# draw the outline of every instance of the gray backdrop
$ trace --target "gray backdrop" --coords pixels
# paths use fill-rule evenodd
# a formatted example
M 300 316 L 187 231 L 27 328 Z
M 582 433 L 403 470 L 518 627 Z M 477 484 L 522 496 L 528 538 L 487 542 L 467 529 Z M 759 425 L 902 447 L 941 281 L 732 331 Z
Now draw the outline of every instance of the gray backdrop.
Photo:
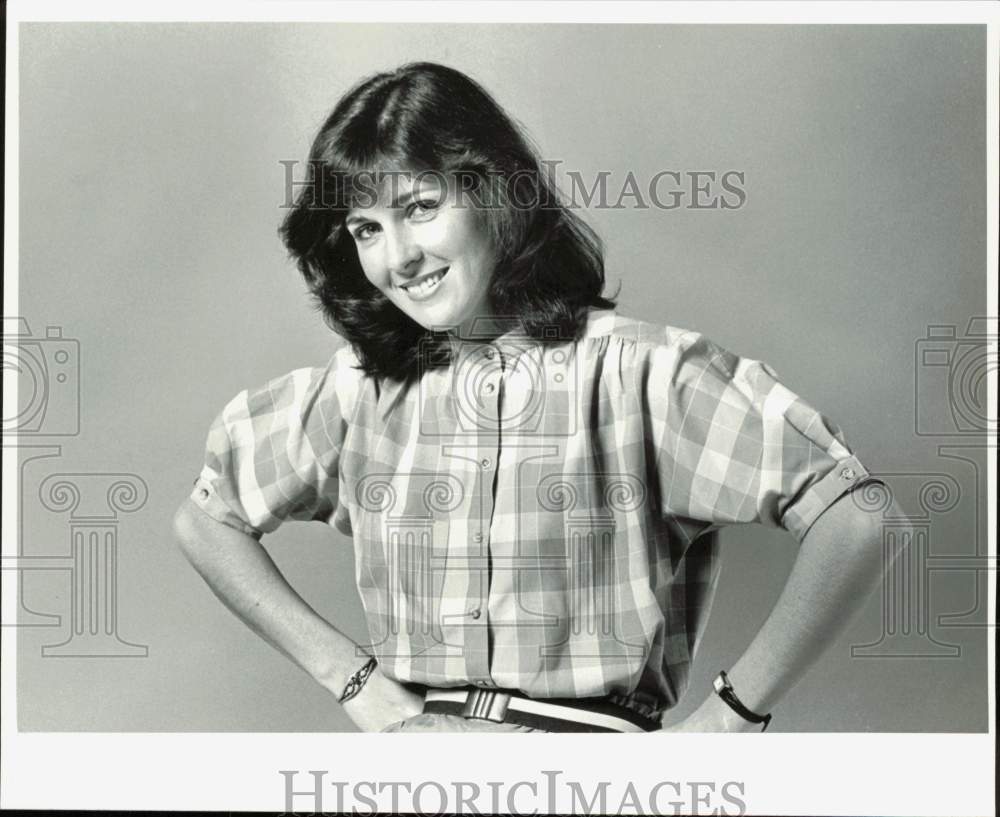
M 18 684 L 20 729 L 68 731 L 323 731 L 353 728 L 331 697 L 239 623 L 212 595 L 172 542 L 171 517 L 200 468 L 205 433 L 213 416 L 238 390 L 300 366 L 324 364 L 339 343 L 311 307 L 276 235 L 285 197 L 283 160 L 304 160 L 313 134 L 338 97 L 361 76 L 414 59 L 442 61 L 477 77 L 530 132 L 545 155 L 590 178 L 605 169 L 614 191 L 630 170 L 642 181 L 661 171 L 743 171 L 746 204 L 735 210 L 590 209 L 585 215 L 606 241 L 609 293 L 621 282 L 621 313 L 701 331 L 735 352 L 770 362 L 786 384 L 842 426 L 860 459 L 888 481 L 927 539 L 911 565 L 926 592 L 917 602 L 890 586 L 870 599 L 856 623 L 775 710 L 775 728 L 790 731 L 986 731 L 987 721 L 985 578 L 985 486 L 976 399 L 984 400 L 982 346 L 967 338 L 968 320 L 985 311 L 985 26 L 617 26 L 565 25 L 127 24 L 22 24 L 20 31 L 20 314 L 38 342 L 21 346 L 48 362 L 45 418 L 22 429 L 22 603 Z M 700 702 L 717 670 L 732 664 L 774 602 L 795 555 L 795 540 L 779 531 L 743 527 L 723 532 L 724 565 L 718 599 L 680 717 Z M 349 540 L 319 524 L 290 524 L 264 542 L 291 581 L 311 603 L 360 642 L 365 638 Z M 99 564 L 72 560 L 72 537 L 93 535 L 103 544 Z M 57 488 L 75 484 L 79 502 Z

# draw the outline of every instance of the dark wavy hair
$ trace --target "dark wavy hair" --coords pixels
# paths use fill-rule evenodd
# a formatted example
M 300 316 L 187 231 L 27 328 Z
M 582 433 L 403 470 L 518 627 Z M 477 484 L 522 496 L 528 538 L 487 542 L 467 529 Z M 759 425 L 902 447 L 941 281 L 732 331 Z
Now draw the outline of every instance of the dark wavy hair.
M 484 205 L 477 208 L 491 237 L 497 260 L 490 282 L 489 301 L 495 316 L 516 316 L 524 334 L 544 343 L 577 339 L 584 328 L 587 307 L 614 308 L 616 302 L 601 296 L 605 281 L 602 243 L 592 229 L 564 205 L 525 134 L 478 83 L 453 68 L 421 61 L 363 79 L 338 102 L 311 145 L 308 176 L 278 231 L 328 325 L 352 344 L 366 375 L 406 380 L 428 365 L 446 365 L 450 359 L 448 333 L 428 331 L 405 314 L 365 277 L 344 218 L 358 195 L 357 178 L 376 178 L 392 167 L 462 176 Z

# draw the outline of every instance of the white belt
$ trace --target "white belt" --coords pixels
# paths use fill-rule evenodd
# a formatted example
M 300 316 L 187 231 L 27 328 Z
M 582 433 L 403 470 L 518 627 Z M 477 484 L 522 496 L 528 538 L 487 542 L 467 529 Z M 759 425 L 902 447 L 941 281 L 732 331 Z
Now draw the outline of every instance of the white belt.
M 549 703 L 543 701 L 515 696 L 496 690 L 432 689 L 426 690 L 425 701 L 446 701 L 465 704 L 462 716 L 504 722 L 507 710 L 588 724 L 621 732 L 645 732 L 643 728 L 626 719 L 603 713 Z

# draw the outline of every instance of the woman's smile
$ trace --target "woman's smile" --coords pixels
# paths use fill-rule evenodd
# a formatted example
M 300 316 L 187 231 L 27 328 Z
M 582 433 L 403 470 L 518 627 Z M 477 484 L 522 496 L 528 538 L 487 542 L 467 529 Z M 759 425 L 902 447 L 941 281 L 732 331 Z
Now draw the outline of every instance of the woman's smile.
M 418 301 L 426 300 L 433 296 L 439 289 L 439 285 L 447 274 L 449 267 L 445 267 L 420 278 L 414 282 L 401 285 L 411 300 Z

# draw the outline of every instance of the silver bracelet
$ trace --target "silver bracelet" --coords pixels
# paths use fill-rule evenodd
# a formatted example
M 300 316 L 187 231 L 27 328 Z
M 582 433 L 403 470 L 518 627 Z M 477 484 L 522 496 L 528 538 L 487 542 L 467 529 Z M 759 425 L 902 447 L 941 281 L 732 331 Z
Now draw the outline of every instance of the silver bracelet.
M 371 657 L 362 667 L 350 676 L 338 702 L 343 703 L 354 697 L 359 693 L 377 665 L 377 661 L 375 657 Z

